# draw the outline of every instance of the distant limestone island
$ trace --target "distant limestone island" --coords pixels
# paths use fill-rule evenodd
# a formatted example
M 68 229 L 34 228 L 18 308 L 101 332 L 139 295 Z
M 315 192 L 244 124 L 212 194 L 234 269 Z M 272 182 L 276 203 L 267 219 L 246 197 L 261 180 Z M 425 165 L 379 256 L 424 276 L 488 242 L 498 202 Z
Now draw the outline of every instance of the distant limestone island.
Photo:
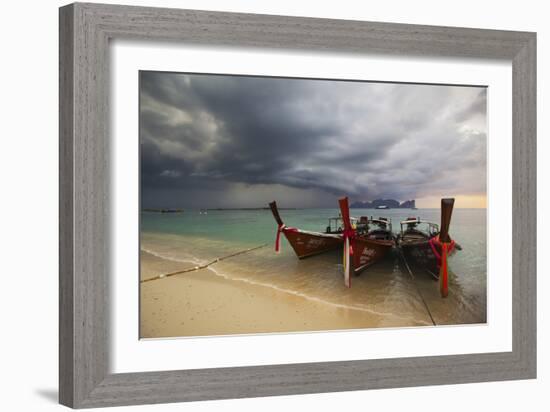
M 416 209 L 415 200 L 407 200 L 401 203 L 399 201 L 392 199 L 376 199 L 371 202 L 367 201 L 363 202 L 361 201 L 357 201 L 351 204 L 350 208 L 375 209 Z

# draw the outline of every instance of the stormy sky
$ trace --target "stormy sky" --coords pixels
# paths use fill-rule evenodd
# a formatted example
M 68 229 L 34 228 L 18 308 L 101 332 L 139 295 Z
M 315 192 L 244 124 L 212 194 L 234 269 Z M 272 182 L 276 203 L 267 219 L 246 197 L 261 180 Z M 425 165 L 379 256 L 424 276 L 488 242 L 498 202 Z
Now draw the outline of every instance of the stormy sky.
M 215 208 L 220 207 L 258 207 L 276 199 L 281 207 L 335 207 L 337 197 L 347 195 L 353 200 L 373 200 L 377 198 L 416 199 L 420 207 L 438 206 L 438 197 L 457 196 L 457 207 L 483 206 L 486 192 L 486 88 L 443 86 L 211 75 L 193 75 L 157 72 L 140 72 L 140 89 L 141 196 L 143 207 Z

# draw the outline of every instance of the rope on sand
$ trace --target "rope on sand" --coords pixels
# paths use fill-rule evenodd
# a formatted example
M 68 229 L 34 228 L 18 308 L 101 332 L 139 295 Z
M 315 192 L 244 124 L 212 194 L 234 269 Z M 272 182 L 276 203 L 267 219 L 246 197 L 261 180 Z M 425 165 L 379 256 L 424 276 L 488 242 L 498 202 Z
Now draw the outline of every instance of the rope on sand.
M 256 247 L 246 249 L 232 254 L 217 258 L 205 264 L 186 269 L 164 274 L 161 274 L 157 276 L 141 280 L 140 283 L 143 283 L 151 281 L 158 280 L 163 278 L 185 273 L 191 272 L 207 268 L 211 265 L 219 262 L 223 260 L 243 254 L 262 248 L 268 245 L 267 243 Z
M 415 280 L 414 274 L 413 273 L 409 266 L 405 257 L 403 251 L 401 251 L 400 254 L 402 258 L 408 272 L 416 289 L 416 290 L 422 301 L 432 322 L 434 326 L 438 326 L 437 325 L 427 304 Z

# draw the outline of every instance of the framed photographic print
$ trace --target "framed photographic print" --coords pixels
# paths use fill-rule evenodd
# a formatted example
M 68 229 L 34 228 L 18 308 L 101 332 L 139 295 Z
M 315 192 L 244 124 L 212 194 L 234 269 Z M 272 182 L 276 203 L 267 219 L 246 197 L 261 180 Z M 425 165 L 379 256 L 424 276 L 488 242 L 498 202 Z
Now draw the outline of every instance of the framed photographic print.
M 536 377 L 535 158 L 536 36 L 531 33 L 76 3 L 60 10 L 60 402 L 77 408 L 532 378 Z
M 142 71 L 140 75 L 140 213 L 140 338 L 371 328 L 375 327 L 486 323 L 486 87 L 478 87 L 286 78 Z M 440 229 L 448 228 L 450 221 L 440 223 L 441 215 L 453 221 L 453 238 L 447 241 L 453 268 L 452 295 L 448 295 L 449 274 L 440 277 L 443 259 Z M 432 280 L 439 280 L 448 298 L 441 307 L 441 291 Z M 456 198 L 444 199 L 441 209 L 441 194 L 453 193 Z M 354 196 L 354 202 L 347 201 L 346 195 Z

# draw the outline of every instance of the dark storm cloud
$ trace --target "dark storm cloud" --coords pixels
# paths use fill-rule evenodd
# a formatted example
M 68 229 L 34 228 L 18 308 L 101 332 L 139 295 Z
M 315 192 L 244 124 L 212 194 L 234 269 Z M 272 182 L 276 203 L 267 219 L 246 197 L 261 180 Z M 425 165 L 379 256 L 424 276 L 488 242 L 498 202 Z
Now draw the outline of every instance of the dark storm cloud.
M 310 204 L 332 204 L 333 197 L 346 194 L 358 199 L 372 199 L 379 196 L 403 199 L 434 195 L 440 193 L 485 194 L 486 114 L 486 90 L 481 88 L 281 79 L 228 76 L 192 75 L 152 72 L 143 72 L 141 76 L 140 113 L 142 194 L 144 203 L 177 203 L 183 206 L 211 207 L 235 206 L 224 196 L 230 191 L 243 201 L 237 205 L 255 206 L 266 196 L 281 192 L 307 198 Z M 300 200 L 296 198 L 294 206 L 300 206 Z

